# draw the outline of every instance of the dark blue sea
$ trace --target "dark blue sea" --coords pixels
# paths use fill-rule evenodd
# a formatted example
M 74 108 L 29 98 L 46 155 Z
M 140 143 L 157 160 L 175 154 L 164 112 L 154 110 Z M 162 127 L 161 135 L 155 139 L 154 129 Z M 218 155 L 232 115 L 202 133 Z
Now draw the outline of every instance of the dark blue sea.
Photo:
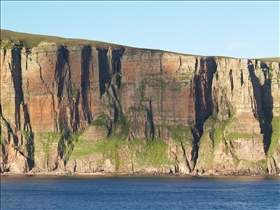
M 233 209 L 240 210 L 244 209 L 267 210 L 280 209 L 280 179 L 276 177 L 272 178 L 258 177 L 167 177 L 160 176 L 148 177 L 118 177 L 78 176 L 59 176 L 55 177 L 47 176 L 1 176 L 1 210 L 11 209 L 36 210 L 42 209 L 47 210 L 55 209 L 59 210 L 66 209 L 94 209 L 99 210 L 126 209 L 177 210 L 190 209 L 194 210 L 205 209 Z

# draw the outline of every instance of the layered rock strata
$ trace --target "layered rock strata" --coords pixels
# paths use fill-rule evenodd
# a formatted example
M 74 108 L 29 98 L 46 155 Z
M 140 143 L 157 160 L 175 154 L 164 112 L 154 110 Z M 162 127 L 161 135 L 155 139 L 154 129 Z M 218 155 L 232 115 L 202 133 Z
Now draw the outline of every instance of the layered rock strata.
M 231 174 L 280 174 L 280 64 L 276 62 L 265 62 L 257 60 L 194 56 L 146 49 L 140 49 L 111 45 L 68 45 L 49 42 L 42 42 L 37 46 L 28 49 L 21 45 L 1 49 L 1 163 L 0 172 L 23 173 L 31 171 L 49 171 L 90 173 L 95 172 L 138 173 Z

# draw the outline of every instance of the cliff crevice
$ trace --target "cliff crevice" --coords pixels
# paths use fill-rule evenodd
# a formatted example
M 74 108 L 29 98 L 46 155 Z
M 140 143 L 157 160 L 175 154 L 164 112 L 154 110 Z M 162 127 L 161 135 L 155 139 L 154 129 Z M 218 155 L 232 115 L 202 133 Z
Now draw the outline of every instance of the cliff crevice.
M 280 76 L 279 63 L 255 60 L 184 55 L 168 52 L 111 45 L 85 44 L 68 45 L 61 43 L 43 41 L 29 49 L 21 45 L 1 48 L 1 172 L 21 173 L 31 171 L 85 172 L 152 173 L 217 174 L 278 174 L 280 166 L 279 120 L 280 116 Z

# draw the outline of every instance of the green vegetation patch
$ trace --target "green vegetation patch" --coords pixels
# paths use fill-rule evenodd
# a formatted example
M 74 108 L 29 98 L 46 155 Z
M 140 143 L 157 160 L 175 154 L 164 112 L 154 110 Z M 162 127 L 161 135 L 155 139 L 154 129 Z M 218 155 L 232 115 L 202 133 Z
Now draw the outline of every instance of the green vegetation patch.
M 116 170 L 117 170 L 123 165 L 124 161 L 122 157 L 121 150 L 123 148 L 127 145 L 127 141 L 123 138 L 119 139 L 115 137 L 117 136 L 112 136 L 114 137 L 109 138 L 102 143 L 104 143 L 103 147 L 104 155 L 104 159 L 110 159 L 111 161 L 115 166 Z
M 215 127 L 212 131 L 213 137 L 214 149 L 216 148 L 221 141 L 225 138 L 224 133 L 226 127 L 233 121 L 233 117 L 231 117 L 227 120 L 223 121 L 218 121 L 217 119 L 216 123 L 217 122 L 214 127 Z
M 272 157 L 275 152 L 279 144 L 280 140 L 280 117 L 274 117 L 272 120 L 271 124 L 272 126 L 272 132 L 271 141 L 268 151 L 268 155 Z
M 62 133 L 58 132 L 39 132 L 35 134 L 35 136 L 36 142 L 40 143 L 42 149 L 45 155 L 44 156 L 44 168 L 45 166 L 46 168 L 48 159 L 51 154 L 53 147 L 53 145 L 57 143 L 57 146 L 62 137 L 63 137 Z M 35 152 L 38 147 L 35 143 Z
M 34 161 L 34 134 L 30 131 L 21 131 L 21 135 L 24 136 L 25 141 L 24 146 L 23 144 L 21 148 L 24 149 L 21 151 L 25 154 L 27 154 L 27 158 L 31 160 L 32 161 Z
M 155 166 L 166 165 L 170 164 L 170 160 L 168 159 L 167 152 L 167 146 L 168 146 L 165 142 L 158 138 L 155 139 L 146 141 L 142 139 L 135 139 L 130 143 L 131 153 L 131 157 L 133 157 L 137 158 L 132 161 L 136 162 L 139 166 L 147 166 L 151 165 Z
M 78 97 L 80 90 L 77 88 L 72 88 L 70 89 L 70 93 L 71 95 L 73 100 L 74 100 Z
M 129 133 L 130 128 L 126 118 L 122 114 L 118 120 L 118 121 L 114 123 L 114 130 L 112 134 L 106 140 L 102 141 L 94 141 L 84 140 L 80 139 L 73 143 L 73 151 L 71 155 L 71 160 L 79 157 L 84 156 L 90 155 L 96 153 L 103 154 L 103 159 L 110 159 L 112 163 L 116 166 L 116 169 L 119 169 L 124 162 L 122 157 L 121 150 L 123 148 L 127 145 L 128 141 L 127 141 Z M 101 119 L 97 119 L 90 124 L 90 126 L 106 126 L 106 123 Z
M 220 59 L 218 60 L 225 59 L 232 59 L 234 57 L 221 56 L 215 56 L 215 58 Z
M 6 141 L 4 137 L 3 138 L 1 134 L 0 139 L 1 146 L 5 144 L 6 142 Z
M 214 126 L 217 121 L 217 120 L 218 119 L 213 116 L 209 116 L 205 122 L 203 124 L 203 132 L 209 131 L 209 130 L 211 131 L 212 130 Z
M 11 136 L 13 139 L 15 135 L 14 134 L 8 122 L 3 118 L 1 114 L 0 115 L 0 124 L 1 130 L 0 134 L 1 138 L 1 145 L 2 145 L 6 144 L 6 140 L 3 135 L 3 134 L 7 132 L 10 136 L 11 134 Z
M 213 136 L 215 131 L 214 126 L 217 121 L 217 118 L 213 116 L 209 116 L 203 125 L 203 133 L 198 143 L 199 150 L 198 151 L 198 160 L 206 165 L 205 167 L 213 168 L 214 146 Z
M 211 162 L 212 164 L 213 154 L 213 144 L 212 140 L 206 140 L 210 138 L 211 137 L 207 137 L 210 135 L 210 131 L 207 131 L 203 133 L 199 141 L 198 146 L 203 145 L 203 147 L 209 149 L 205 150 L 204 148 L 203 152 L 202 149 L 199 149 L 198 156 L 198 158 L 203 160 L 203 161 L 209 165 Z
M 43 143 L 44 147 L 47 148 L 49 147 L 51 143 L 58 142 L 59 142 L 59 141 L 63 135 L 62 133 L 58 132 L 40 132 L 36 134 L 40 137 L 36 139 Z
M 257 162 L 251 162 L 243 159 L 239 159 L 235 158 L 235 166 L 239 166 L 237 165 L 242 164 L 242 167 L 251 169 L 258 171 L 260 170 L 265 172 L 266 170 L 267 172 L 267 160 L 265 159 L 260 160 Z
M 81 132 L 78 132 L 74 133 L 65 133 L 64 138 L 61 139 L 60 144 L 62 146 L 60 146 L 62 153 L 63 157 L 64 165 L 66 165 L 69 159 L 72 154 L 75 145 L 78 141 L 79 136 L 83 133 Z
M 63 160 L 65 165 L 69 159 L 73 151 L 75 145 L 78 141 L 78 139 L 82 132 L 72 133 L 69 131 L 64 131 L 62 132 L 41 132 L 34 134 L 36 138 L 35 147 L 35 151 L 39 149 L 43 151 L 44 153 L 44 164 L 46 168 L 47 161 L 52 152 L 56 151 L 58 154 Z
M 95 120 L 88 125 L 91 126 L 106 126 L 107 125 L 106 122 L 105 122 L 101 119 L 97 119 Z
M 81 39 L 63 38 L 55 36 L 49 36 L 32 34 L 22 33 L 6 30 L 2 30 L 1 28 L 1 48 L 11 48 L 16 45 L 17 45 L 21 47 L 25 47 L 30 49 L 39 45 L 39 43 L 43 41 L 60 43 L 66 45 L 94 45 L 102 47 L 107 47 L 108 45 L 117 47 L 121 47 L 121 46 L 113 44 L 106 43 L 98 41 L 84 40 Z
M 108 139 L 104 141 L 104 157 L 105 159 L 109 159 L 114 163 L 117 170 L 120 168 L 124 161 L 123 160 L 121 156 L 121 149 L 127 144 L 127 140 L 129 135 L 129 130 L 130 128 L 129 123 L 124 115 L 122 114 L 114 126 L 116 131 L 111 134 Z
M 130 126 L 127 120 L 123 115 L 115 124 L 115 130 L 106 140 L 102 141 L 98 141 L 78 140 L 74 145 L 74 149 L 71 156 L 71 159 L 89 155 L 96 153 L 103 154 L 103 157 L 101 161 L 108 159 L 114 164 L 117 170 L 127 163 L 131 160 L 140 166 L 157 165 L 157 166 L 169 164 L 170 162 L 167 155 L 167 144 L 163 140 L 159 139 L 151 139 L 147 140 L 143 139 L 136 139 L 129 141 L 128 140 Z M 129 157 L 123 155 L 123 149 L 127 148 L 131 152 Z M 178 128 L 182 132 L 190 132 L 189 127 L 188 129 Z
M 232 139 L 237 139 L 241 138 L 245 140 L 249 140 L 252 139 L 253 135 L 254 136 L 259 134 L 245 133 L 232 132 L 227 134 L 227 138 Z
M 80 140 L 74 145 L 74 149 L 71 155 L 71 159 L 73 159 L 77 158 L 81 156 L 86 156 L 95 153 L 103 153 L 104 145 L 102 141 L 94 141 L 84 140 Z
M 171 132 L 172 133 L 171 138 L 177 142 L 186 142 L 190 144 L 191 145 L 192 145 L 194 138 L 190 127 L 188 126 L 178 126 L 174 129 L 169 128 L 169 129 Z
M 272 57 L 270 58 L 261 58 L 257 59 L 265 62 L 280 62 L 280 57 Z

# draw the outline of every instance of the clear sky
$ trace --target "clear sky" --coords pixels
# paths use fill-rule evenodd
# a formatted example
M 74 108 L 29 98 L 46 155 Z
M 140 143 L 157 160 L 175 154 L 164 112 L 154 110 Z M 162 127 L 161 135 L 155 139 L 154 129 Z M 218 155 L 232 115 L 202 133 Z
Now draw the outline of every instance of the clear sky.
M 214 2 L 204 1 L 156 1 L 152 2 L 144 1 L 135 2 L 129 1 L 100 1 L 96 2 L 90 1 L 77 2 L 73 1 L 28 1 L 1 1 L 1 29 L 37 34 L 58 36 L 68 38 L 77 38 L 102 41 L 112 43 L 135 47 L 165 50 L 175 52 L 200 55 L 225 56 L 241 58 L 279 57 L 279 17 L 280 3 L 276 1 L 250 1 L 246 2 L 238 1 L 218 1 Z

